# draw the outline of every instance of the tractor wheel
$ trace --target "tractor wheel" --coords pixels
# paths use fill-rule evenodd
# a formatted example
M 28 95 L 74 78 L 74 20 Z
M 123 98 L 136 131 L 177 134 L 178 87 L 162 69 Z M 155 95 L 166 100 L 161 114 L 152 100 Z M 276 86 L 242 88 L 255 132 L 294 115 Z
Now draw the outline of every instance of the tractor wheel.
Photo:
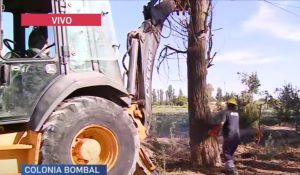
M 139 143 L 138 138 L 137 131 L 130 117 L 125 113 L 121 107 L 112 102 L 102 98 L 96 97 L 89 97 L 84 96 L 70 99 L 60 105 L 51 115 L 43 127 L 40 163 L 43 164 L 103 164 L 107 165 L 107 170 L 109 175 L 131 175 L 135 170 L 136 163 L 138 156 Z

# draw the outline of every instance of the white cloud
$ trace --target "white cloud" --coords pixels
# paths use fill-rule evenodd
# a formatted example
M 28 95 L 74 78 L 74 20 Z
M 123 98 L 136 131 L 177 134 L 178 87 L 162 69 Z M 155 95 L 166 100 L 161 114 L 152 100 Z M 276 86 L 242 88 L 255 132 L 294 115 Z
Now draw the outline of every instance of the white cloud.
M 262 3 L 261 3 L 259 7 L 258 13 L 251 17 L 249 20 L 245 21 L 243 26 L 246 32 L 247 31 L 262 31 L 272 35 L 278 38 L 292 40 L 296 41 L 300 41 L 300 26 L 298 22 L 299 18 L 297 18 L 298 20 L 293 23 L 292 24 L 291 17 L 293 16 L 285 16 L 280 14 L 288 13 L 286 12 L 281 13 L 280 9 L 276 9 L 276 7 L 272 7 L 270 4 Z
M 231 52 L 227 52 L 223 54 L 219 55 L 218 54 L 214 60 L 214 61 L 219 62 L 228 62 L 243 65 L 251 65 L 264 64 L 276 61 L 278 60 L 278 58 L 266 57 L 257 53 L 253 52 L 245 51 L 233 51 Z

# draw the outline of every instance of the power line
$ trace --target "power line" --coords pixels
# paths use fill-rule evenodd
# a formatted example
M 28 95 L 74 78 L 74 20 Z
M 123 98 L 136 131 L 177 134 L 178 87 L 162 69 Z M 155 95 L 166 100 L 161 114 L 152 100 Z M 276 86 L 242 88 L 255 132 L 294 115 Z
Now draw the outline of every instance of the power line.
M 278 3 L 272 2 L 275 4 L 280 5 L 278 6 L 283 6 L 291 8 L 300 8 L 300 6 L 290 5 Z
M 300 15 L 283 7 L 279 5 L 276 3 L 272 2 L 268 0 L 263 0 L 263 1 L 276 7 L 286 12 L 294 15 L 298 17 L 300 17 Z
M 297 8 L 300 8 L 300 6 L 286 5 L 284 5 L 277 2 L 282 2 L 282 0 L 213 0 L 218 2 L 225 1 L 232 1 L 230 2 L 237 1 L 242 2 L 242 1 L 246 2 L 253 1 L 251 2 L 256 2 L 260 1 L 265 2 L 288 13 L 289 13 L 298 17 L 300 17 L 300 14 L 298 14 L 294 12 L 283 7 L 282 6 Z M 293 0 L 296 1 L 298 0 Z

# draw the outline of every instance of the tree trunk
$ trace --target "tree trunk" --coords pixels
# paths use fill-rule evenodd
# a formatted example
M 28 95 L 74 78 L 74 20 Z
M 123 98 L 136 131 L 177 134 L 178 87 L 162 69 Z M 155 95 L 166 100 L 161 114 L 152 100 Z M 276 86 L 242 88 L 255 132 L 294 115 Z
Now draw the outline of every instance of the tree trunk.
M 207 166 L 214 166 L 220 162 L 219 149 L 217 141 L 215 138 L 208 137 L 207 134 L 209 129 L 208 124 L 208 119 L 212 116 L 208 104 L 208 100 L 206 94 L 206 87 L 207 83 L 206 80 L 207 72 L 206 49 L 206 34 L 205 30 L 206 22 L 205 17 L 207 13 L 209 0 L 190 0 L 191 14 L 191 19 L 190 24 L 187 61 L 188 87 L 188 94 L 189 122 L 190 128 L 189 126 L 191 157 L 191 162 L 194 167 L 197 167 L 202 165 Z

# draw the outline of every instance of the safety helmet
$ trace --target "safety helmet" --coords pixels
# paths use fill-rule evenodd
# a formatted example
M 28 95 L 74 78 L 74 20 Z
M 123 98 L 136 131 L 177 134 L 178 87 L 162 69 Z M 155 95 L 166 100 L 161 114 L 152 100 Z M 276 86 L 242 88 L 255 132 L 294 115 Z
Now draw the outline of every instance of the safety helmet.
M 227 102 L 227 104 L 230 104 L 237 105 L 237 102 L 235 98 L 230 98 Z

